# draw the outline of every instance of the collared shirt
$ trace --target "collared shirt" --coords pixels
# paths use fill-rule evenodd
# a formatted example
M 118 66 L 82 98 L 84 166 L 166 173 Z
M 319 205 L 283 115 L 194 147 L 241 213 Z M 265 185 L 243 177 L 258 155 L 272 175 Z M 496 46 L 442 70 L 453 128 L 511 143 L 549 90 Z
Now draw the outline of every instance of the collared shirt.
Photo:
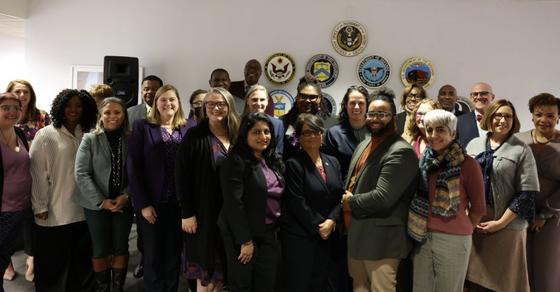
M 480 125 L 480 121 L 479 123 L 477 117 L 479 115 L 484 115 L 475 110 L 475 119 L 477 119 L 477 121 L 476 123 L 479 135 L 479 137 L 486 137 L 487 131 L 482 129 Z
M 77 126 L 73 136 L 63 125 L 60 129 L 50 125 L 38 131 L 32 144 L 30 149 L 31 169 L 31 173 L 33 180 L 31 201 L 34 214 L 38 214 L 48 212 L 48 218 L 45 220 L 35 218 L 36 223 L 41 226 L 59 226 L 73 223 L 85 220 L 83 208 L 76 204 L 72 198 L 76 185 L 74 177 L 74 163 L 76 154 L 83 134 L 80 125 Z

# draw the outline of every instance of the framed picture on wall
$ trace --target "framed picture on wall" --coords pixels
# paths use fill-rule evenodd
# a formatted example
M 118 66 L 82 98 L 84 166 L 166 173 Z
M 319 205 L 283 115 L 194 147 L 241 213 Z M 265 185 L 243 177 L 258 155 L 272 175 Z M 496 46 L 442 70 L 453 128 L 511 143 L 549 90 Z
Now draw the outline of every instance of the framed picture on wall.
M 103 65 L 72 65 L 71 71 L 72 75 L 72 89 L 78 89 L 91 90 L 92 85 L 99 84 L 103 83 Z M 141 81 L 144 77 L 143 75 L 144 71 L 141 65 L 138 69 L 138 75 L 139 85 L 138 92 L 141 93 Z M 140 93 L 138 97 L 138 102 L 142 103 L 142 98 Z

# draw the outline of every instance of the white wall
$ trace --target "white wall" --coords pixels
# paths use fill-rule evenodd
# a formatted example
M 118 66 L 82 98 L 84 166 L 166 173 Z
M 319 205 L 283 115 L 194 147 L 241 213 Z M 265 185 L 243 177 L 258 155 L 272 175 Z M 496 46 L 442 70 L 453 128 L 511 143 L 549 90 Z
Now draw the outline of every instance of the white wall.
M 0 92 L 4 92 L 9 81 L 26 75 L 24 66 L 25 62 L 24 56 L 25 46 L 25 42 L 24 38 L 2 33 L 0 33 Z
M 150 1 L 143 0 L 95 1 L 71 0 L 29 0 L 26 24 L 26 77 L 33 83 L 39 96 L 39 105 L 46 109 L 59 90 L 71 86 L 70 65 L 100 65 L 105 55 L 138 56 L 146 74 L 155 74 L 179 88 L 185 101 L 194 89 L 208 87 L 209 74 L 215 67 L 223 67 L 230 71 L 233 80 L 242 79 L 243 64 L 253 56 L 263 62 L 271 54 L 279 51 L 288 53 L 296 59 L 297 77 L 303 76 L 303 68 L 310 57 L 318 53 L 327 53 L 336 58 L 341 68 L 338 81 L 325 91 L 340 101 L 347 86 L 359 83 L 355 72 L 358 61 L 367 54 L 378 54 L 384 56 L 392 66 L 392 76 L 387 84 L 399 94 L 403 87 L 399 77 L 400 66 L 407 57 L 420 56 L 430 59 L 435 67 L 435 82 L 429 89 L 430 96 L 435 96 L 439 87 L 446 83 L 456 85 L 460 95 L 467 95 L 472 84 L 478 81 L 489 81 L 498 97 L 511 98 L 520 111 L 524 130 L 532 127 L 526 105 L 527 99 L 542 91 L 560 95 L 560 83 L 558 78 L 560 43 L 560 1 L 498 0 L 426 0 L 422 1 L 404 0 L 326 0 L 316 1 L 294 0 L 275 1 L 249 0 L 244 1 L 212 0 L 201 1 L 187 0 Z M 335 52 L 330 43 L 330 32 L 340 20 L 356 19 L 367 27 L 369 40 L 365 52 L 356 57 L 342 57 Z M 284 87 L 294 94 L 298 77 Z M 263 75 L 261 82 L 268 84 Z

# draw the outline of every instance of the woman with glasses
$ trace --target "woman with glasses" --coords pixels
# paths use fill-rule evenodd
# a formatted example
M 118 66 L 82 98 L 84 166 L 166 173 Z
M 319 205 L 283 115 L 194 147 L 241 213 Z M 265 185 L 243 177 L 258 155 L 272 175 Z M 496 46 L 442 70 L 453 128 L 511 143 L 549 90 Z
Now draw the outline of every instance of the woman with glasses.
M 27 140 L 23 132 L 18 128 L 14 126 L 22 114 L 22 103 L 17 96 L 11 93 L 1 93 L 0 98 L 0 164 L 2 167 L 0 170 L 0 181 L 1 185 L 0 192 L 0 272 L 3 275 L 10 262 L 10 257 L 15 248 L 17 236 L 24 219 L 25 211 L 30 208 L 31 186 L 32 181 L 30 171 L 30 164 Z M 0 291 L 4 292 L 3 285 L 3 279 L 0 279 Z
M 177 157 L 176 177 L 177 193 L 181 205 L 182 229 L 185 233 L 185 252 L 184 273 L 187 279 L 197 279 L 197 291 L 221 291 L 224 281 L 225 251 L 217 224 L 218 215 L 222 207 L 222 196 L 220 185 L 219 173 L 221 165 L 226 158 L 238 131 L 239 121 L 235 110 L 233 96 L 226 90 L 222 88 L 212 88 L 204 98 L 203 103 L 204 115 L 198 125 L 189 131 L 179 149 Z
M 282 202 L 281 232 L 282 250 L 286 291 L 337 291 L 333 288 L 335 271 L 333 245 L 337 235 L 335 225 L 339 224 L 341 208 L 340 201 L 344 192 L 340 170 L 340 165 L 335 158 L 320 152 L 324 129 L 323 121 L 320 117 L 310 114 L 301 114 L 297 119 L 294 130 L 302 149 L 286 162 L 286 187 Z
M 38 130 L 50 124 L 50 116 L 44 111 L 37 109 L 36 104 L 37 98 L 34 90 L 31 84 L 25 80 L 13 80 L 8 85 L 6 91 L 14 94 L 19 98 L 22 103 L 22 113 L 20 119 L 15 126 L 22 130 L 26 137 L 27 143 L 30 144 Z M 32 235 L 33 213 L 29 208 L 23 224 L 23 239 L 25 251 L 27 255 L 26 268 L 25 276 L 26 280 L 32 282 L 34 278 L 34 265 L 32 243 Z M 4 275 L 4 279 L 11 280 L 16 275 L 11 262 Z
M 285 162 L 299 151 L 300 145 L 295 132 L 295 123 L 299 115 L 303 113 L 306 113 L 319 116 L 324 122 L 331 116 L 327 110 L 326 101 L 322 98 L 321 89 L 315 77 L 308 74 L 300 79 L 297 88 L 297 94 L 295 103 L 288 113 L 281 117 L 285 129 L 284 138 L 284 145 L 283 158 Z
M 247 91 L 245 98 L 245 104 L 244 115 L 253 112 L 258 112 L 265 113 L 268 106 L 268 101 L 269 97 L 267 89 L 263 86 L 257 84 L 250 87 Z M 284 126 L 282 122 L 278 119 L 267 114 L 273 126 L 276 140 L 276 153 L 282 155 L 283 150 L 284 146 L 283 140 L 284 130 Z
M 412 133 L 409 132 L 410 124 L 414 122 L 414 117 L 412 117 L 412 112 L 415 108 L 419 102 L 427 97 L 425 89 L 419 84 L 414 83 L 411 85 L 406 87 L 403 92 L 401 98 L 400 104 L 403 111 L 397 114 L 397 132 L 402 135 L 405 140 L 410 141 L 412 140 Z
M 467 280 L 473 283 L 472 291 L 479 291 L 480 287 L 497 291 L 529 291 L 526 250 L 526 230 L 529 222 L 533 221 L 535 210 L 534 198 L 539 189 L 539 184 L 536 163 L 530 147 L 513 134 L 519 132 L 520 124 L 513 104 L 506 100 L 502 99 L 494 101 L 486 110 L 481 121 L 481 129 L 488 131 L 487 136 L 473 139 L 466 147 L 466 151 L 478 161 L 482 169 L 487 207 L 486 214 L 477 225 L 473 237 L 473 245 L 470 258 L 467 276 Z
M 415 119 L 409 123 L 408 126 L 407 132 L 411 134 L 408 141 L 412 145 L 415 152 L 420 159 L 428 143 L 427 140 L 424 122 L 424 118 L 427 113 L 435 109 L 442 109 L 441 105 L 437 102 L 430 99 L 423 99 L 417 104 L 415 108 L 412 112 L 410 118 Z
M 181 240 L 181 215 L 176 191 L 175 168 L 177 154 L 180 143 L 185 140 L 187 131 L 192 125 L 187 123 L 181 107 L 181 101 L 178 90 L 173 85 L 163 85 L 156 92 L 152 108 L 145 119 L 139 119 L 134 122 L 132 133 L 129 139 L 128 156 L 127 162 L 129 189 L 135 210 L 139 214 L 138 221 L 143 234 L 144 250 L 143 258 L 144 264 L 144 285 L 146 291 L 177 291 L 180 268 Z
M 530 225 L 527 239 L 529 278 L 532 291 L 547 292 L 560 291 L 560 283 L 554 275 L 560 275 L 560 244 L 560 221 L 560 131 L 555 128 L 559 123 L 560 99 L 548 93 L 542 93 L 529 99 L 529 107 L 534 125 L 534 129 L 519 134 L 516 136 L 529 145 L 535 158 L 539 177 L 540 190 L 535 196 L 536 212 L 535 220 Z

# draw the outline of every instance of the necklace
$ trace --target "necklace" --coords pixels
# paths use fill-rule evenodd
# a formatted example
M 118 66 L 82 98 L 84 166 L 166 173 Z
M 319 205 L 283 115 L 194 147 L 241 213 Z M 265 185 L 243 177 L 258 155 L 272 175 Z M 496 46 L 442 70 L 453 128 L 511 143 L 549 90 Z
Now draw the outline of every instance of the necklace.
M 19 152 L 19 147 L 16 135 L 15 136 L 15 132 L 12 128 L 8 137 L 7 138 L 3 130 L 0 130 L 0 133 L 4 142 L 10 149 L 14 149 L 17 152 Z M 12 142 L 15 140 L 15 143 Z
M 551 141 L 547 138 L 545 137 L 543 138 L 547 140 L 543 142 L 539 141 L 537 133 L 535 130 L 532 130 L 532 135 L 533 141 L 537 144 L 547 144 Z

